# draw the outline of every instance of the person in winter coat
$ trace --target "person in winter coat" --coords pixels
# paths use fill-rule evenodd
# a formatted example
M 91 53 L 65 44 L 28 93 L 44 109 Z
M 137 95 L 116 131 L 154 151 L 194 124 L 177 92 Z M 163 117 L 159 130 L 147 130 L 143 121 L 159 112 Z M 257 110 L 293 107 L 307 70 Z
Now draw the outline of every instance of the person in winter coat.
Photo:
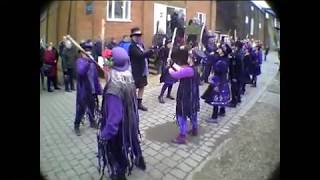
M 47 88 L 48 92 L 53 92 L 53 90 L 51 88 L 51 83 L 53 83 L 55 89 L 57 90 L 61 89 L 57 86 L 57 66 L 59 55 L 57 51 L 53 46 L 53 43 L 50 43 L 46 50 L 45 50 L 43 55 L 44 61 L 45 70 L 44 70 L 47 77 Z

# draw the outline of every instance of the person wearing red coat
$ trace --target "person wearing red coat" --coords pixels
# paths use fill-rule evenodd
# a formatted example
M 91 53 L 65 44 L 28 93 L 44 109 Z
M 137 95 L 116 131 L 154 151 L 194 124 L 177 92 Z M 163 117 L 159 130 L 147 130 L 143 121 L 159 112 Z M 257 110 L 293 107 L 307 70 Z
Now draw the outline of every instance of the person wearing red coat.
M 53 92 L 53 91 L 50 87 L 51 85 L 51 81 L 54 85 L 55 90 L 56 89 L 60 89 L 57 85 L 57 69 L 58 53 L 57 51 L 53 46 L 51 42 L 45 51 L 43 55 L 44 63 L 44 70 L 47 77 L 47 88 L 48 92 Z

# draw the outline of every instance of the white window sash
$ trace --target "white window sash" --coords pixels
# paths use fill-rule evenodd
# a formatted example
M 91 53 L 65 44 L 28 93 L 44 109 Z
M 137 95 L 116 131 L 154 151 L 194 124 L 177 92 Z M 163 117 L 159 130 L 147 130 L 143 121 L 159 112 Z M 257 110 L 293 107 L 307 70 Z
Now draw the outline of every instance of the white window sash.
M 122 22 L 132 22 L 131 17 L 131 1 L 121 1 L 122 3 L 122 18 L 115 18 L 115 1 L 108 1 L 107 4 L 107 21 Z M 127 9 L 128 7 L 128 18 L 126 18 L 126 4 L 128 4 Z M 109 8 L 110 4 L 112 6 L 111 9 L 111 17 L 109 17 Z M 129 3 L 126 3 L 127 2 Z
M 206 14 L 201 12 L 197 12 L 197 17 L 200 21 L 200 14 L 202 18 L 201 17 L 202 22 L 199 23 L 205 23 L 206 21 Z
M 251 25 L 250 30 L 250 35 L 253 35 L 254 33 L 254 20 L 252 17 L 251 20 L 250 27 Z

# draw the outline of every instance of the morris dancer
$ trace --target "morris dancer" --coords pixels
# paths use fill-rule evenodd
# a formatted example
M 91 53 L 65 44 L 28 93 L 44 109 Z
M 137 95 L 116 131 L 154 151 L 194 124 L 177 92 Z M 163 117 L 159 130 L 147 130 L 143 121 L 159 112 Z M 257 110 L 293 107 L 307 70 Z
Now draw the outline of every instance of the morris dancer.
M 82 51 L 81 53 L 81 57 L 76 61 L 77 73 L 77 82 L 76 109 L 76 115 L 74 123 L 74 128 L 76 135 L 80 136 L 81 135 L 79 127 L 80 125 L 81 120 L 86 112 L 88 112 L 89 119 L 91 128 L 97 128 L 97 124 L 95 120 L 94 119 L 94 111 L 95 105 L 94 98 L 92 95 L 92 89 L 89 72 L 90 67 L 93 62 L 89 61 L 89 57 L 84 53 Z M 84 42 L 79 45 L 86 51 L 86 53 L 91 54 L 92 48 L 92 44 L 88 42 Z M 89 111 L 86 111 L 88 107 Z
M 145 171 L 146 167 L 142 153 L 138 136 L 139 132 L 139 122 L 138 105 L 136 96 L 134 80 L 130 71 L 129 70 L 129 57 L 126 51 L 120 47 L 114 47 L 112 50 L 112 59 L 113 63 L 112 67 L 105 66 L 105 75 L 107 83 L 106 83 L 103 94 L 102 109 L 102 116 L 100 130 L 97 137 L 98 141 L 98 155 L 99 165 L 101 165 L 100 161 L 103 160 L 102 174 L 104 172 L 104 168 L 107 166 L 109 174 L 112 180 L 126 180 L 125 174 L 126 172 L 130 173 L 134 165 Z
M 225 106 L 229 103 L 230 99 L 230 91 L 227 76 L 229 66 L 228 63 L 228 58 L 224 55 L 227 53 L 223 51 L 221 47 L 217 50 L 219 57 L 217 61 L 214 65 L 214 75 L 212 79 L 208 88 L 202 96 L 201 98 L 205 100 L 205 102 L 211 105 L 213 105 L 213 112 L 211 117 L 212 118 L 207 120 L 207 122 L 212 123 L 218 123 L 217 119 L 219 107 L 220 107 L 219 115 L 224 116 L 225 114 Z
M 166 97 L 172 100 L 174 100 L 175 99 L 171 96 L 171 92 L 173 85 L 173 84 L 177 82 L 177 80 L 171 77 L 171 76 L 169 73 L 169 68 L 167 65 L 167 61 L 170 49 L 172 45 L 172 43 L 171 39 L 167 39 L 165 43 L 165 47 L 160 49 L 159 56 L 159 57 L 162 62 L 162 71 L 160 79 L 160 83 L 164 82 L 163 86 L 162 87 L 160 95 L 158 97 L 159 102 L 161 103 L 165 103 L 163 99 L 163 94 L 165 93 L 166 89 L 168 89 Z
M 199 99 L 199 75 L 197 72 L 196 68 L 192 66 L 193 64 L 192 60 L 189 56 L 189 53 L 187 49 L 180 49 L 172 54 L 173 60 L 178 64 L 173 64 L 169 71 L 170 74 L 173 78 L 181 80 L 180 81 L 177 93 L 176 106 L 176 115 L 177 123 L 179 127 L 179 135 L 171 142 L 179 144 L 186 144 L 186 135 L 188 127 L 187 126 L 187 118 L 191 118 L 192 128 L 189 132 L 192 136 L 198 136 L 198 132 L 197 111 L 198 113 L 200 108 Z

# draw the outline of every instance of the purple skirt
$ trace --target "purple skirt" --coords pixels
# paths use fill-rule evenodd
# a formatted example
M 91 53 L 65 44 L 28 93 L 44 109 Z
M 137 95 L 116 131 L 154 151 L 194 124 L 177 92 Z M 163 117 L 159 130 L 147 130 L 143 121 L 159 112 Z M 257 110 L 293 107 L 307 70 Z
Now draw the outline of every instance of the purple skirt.
M 231 101 L 230 88 L 228 82 L 229 81 L 220 81 L 217 77 L 215 81 L 209 85 L 207 89 L 201 97 L 201 98 L 205 100 L 205 102 L 211 105 L 224 106 L 225 106 Z

